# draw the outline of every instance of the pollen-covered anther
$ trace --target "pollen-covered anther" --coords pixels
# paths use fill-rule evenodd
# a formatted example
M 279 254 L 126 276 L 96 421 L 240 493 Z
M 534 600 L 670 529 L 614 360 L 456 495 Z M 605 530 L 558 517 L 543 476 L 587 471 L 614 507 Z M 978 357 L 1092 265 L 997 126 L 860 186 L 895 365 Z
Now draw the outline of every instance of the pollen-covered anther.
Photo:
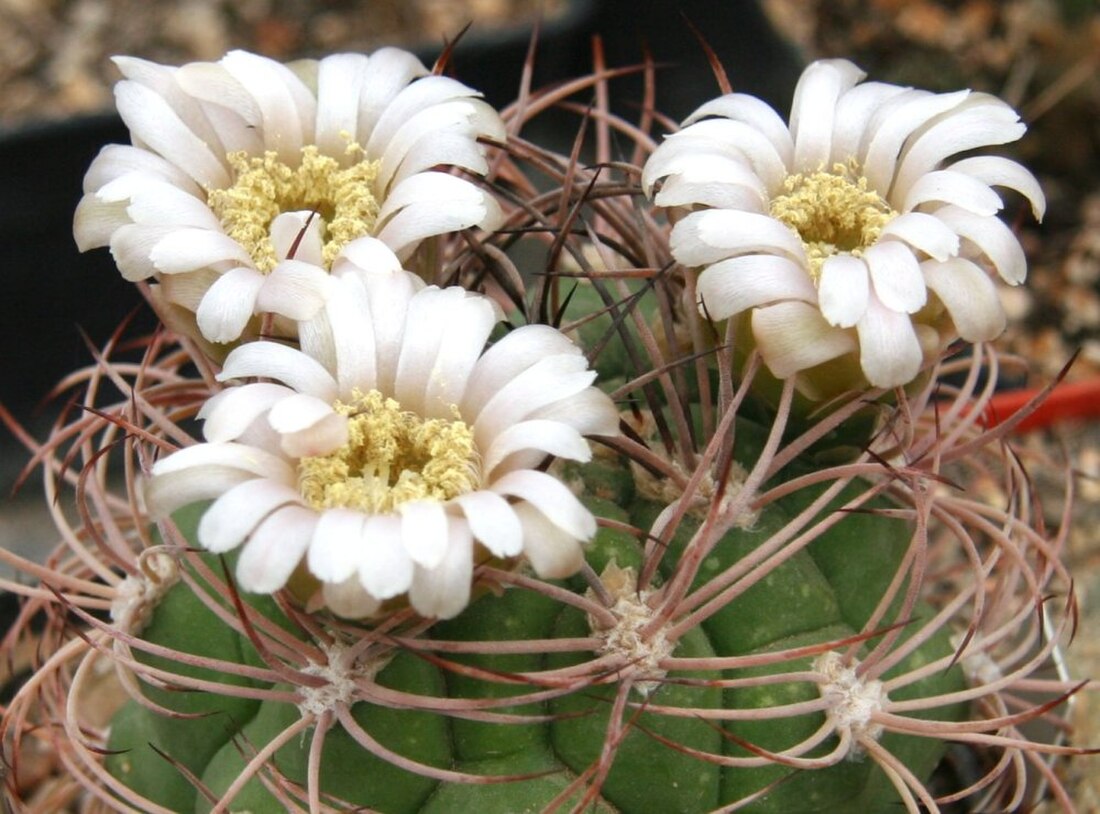
M 261 156 L 250 156 L 244 152 L 231 153 L 225 158 L 236 178 L 229 188 L 208 190 L 208 204 L 220 221 L 227 235 L 247 249 L 259 271 L 270 272 L 279 260 L 270 233 L 271 224 L 280 213 L 296 211 L 312 211 L 320 218 L 324 240 L 322 258 L 327 268 L 347 243 L 372 232 L 379 210 L 372 188 L 380 162 L 363 159 L 345 168 L 337 158 L 322 154 L 315 145 L 302 147 L 300 163 L 294 168 L 281 161 L 275 152 L 267 151 Z M 361 158 L 363 150 L 353 142 L 348 149 L 349 154 Z
M 877 680 L 865 681 L 858 675 L 855 664 L 846 662 L 838 652 L 830 651 L 818 657 L 813 664 L 814 671 L 818 673 L 821 695 L 829 704 L 825 713 L 837 732 L 849 732 L 853 739 L 847 756 L 853 760 L 862 754 L 861 742 L 879 739 L 884 727 L 874 719 L 875 713 L 881 711 L 888 698 L 884 690 L 882 682 Z
M 645 698 L 658 689 L 667 672 L 660 664 L 673 653 L 674 645 L 661 627 L 647 636 L 644 631 L 654 617 L 654 611 L 646 601 L 652 592 L 646 590 L 638 591 L 637 576 L 633 568 L 620 568 L 613 558 L 600 575 L 600 580 L 613 602 L 609 609 L 616 619 L 616 624 L 610 627 L 602 627 L 593 616 L 589 620 L 594 635 L 603 640 L 602 653 L 620 655 L 625 669 L 630 669 L 635 677 L 633 688 Z
M 179 567 L 174 557 L 160 549 L 146 549 L 138 556 L 136 573 L 126 577 L 117 587 L 110 611 L 111 619 L 121 630 L 134 634 L 140 633 L 148 622 L 154 610 L 167 592 L 179 579 Z
M 868 183 L 855 166 L 837 163 L 830 169 L 823 168 L 815 173 L 798 173 L 790 175 L 784 180 L 784 192 L 772 198 L 769 213 L 799 234 L 807 257 L 810 275 L 817 282 L 826 259 L 834 254 L 845 253 L 858 257 L 879 239 L 883 229 L 898 214 Z

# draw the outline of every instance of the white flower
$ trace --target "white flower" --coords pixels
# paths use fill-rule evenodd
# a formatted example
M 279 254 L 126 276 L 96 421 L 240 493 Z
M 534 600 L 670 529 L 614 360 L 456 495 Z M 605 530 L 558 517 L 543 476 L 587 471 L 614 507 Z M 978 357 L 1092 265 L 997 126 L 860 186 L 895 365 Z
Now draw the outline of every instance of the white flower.
M 232 385 L 214 395 L 201 409 L 206 442 L 184 448 L 155 463 L 145 488 L 146 503 L 157 517 L 196 501 L 213 500 L 198 525 L 198 542 L 209 551 L 223 552 L 244 544 L 235 573 L 244 590 L 269 593 L 283 587 L 301 563 L 321 585 L 321 597 L 334 612 L 351 618 L 373 614 L 384 601 L 404 595 L 423 616 L 453 617 L 469 603 L 473 565 L 492 557 L 510 560 L 523 555 L 544 578 L 573 574 L 582 562 L 581 544 L 597 530 L 593 516 L 563 483 L 537 467 L 550 455 L 585 462 L 592 454 L 584 436 L 617 434 L 617 412 L 609 397 L 591 385 L 595 375 L 578 348 L 556 329 L 538 324 L 517 328 L 484 350 L 500 311 L 489 298 L 457 288 L 425 287 L 376 241 L 369 274 L 341 259 L 331 281 L 338 290 L 324 305 L 326 340 L 310 329 L 303 333 L 303 351 L 270 341 L 247 342 L 229 353 L 220 380 L 264 379 L 260 382 Z
M 114 60 L 125 77 L 114 88 L 118 109 L 131 134 L 133 146 L 108 145 L 88 169 L 73 229 L 80 250 L 108 245 L 123 276 L 133 281 L 156 278 L 160 299 L 194 314 L 202 335 L 212 342 L 237 340 L 256 313 L 275 313 L 298 321 L 317 309 L 325 289 L 328 269 L 346 246 L 365 235 L 378 237 L 405 261 L 425 238 L 473 226 L 494 229 L 502 219 L 498 203 L 471 181 L 431 168 L 450 165 L 483 175 L 489 169 L 478 136 L 501 140 L 505 133 L 499 116 L 472 90 L 449 77 L 431 76 L 412 54 L 388 47 L 370 55 L 344 54 L 286 65 L 247 52 L 233 51 L 218 62 L 169 67 L 127 56 Z
M 643 171 L 643 186 L 660 206 L 693 209 L 672 228 L 671 249 L 680 264 L 702 268 L 697 287 L 702 312 L 718 320 L 749 310 L 756 344 L 774 375 L 785 378 L 830 362 L 834 374 L 848 355 L 857 354 L 863 376 L 875 387 L 895 387 L 914 379 L 923 363 L 957 335 L 968 341 L 990 340 L 1003 330 L 1005 318 L 989 271 L 1013 286 L 1025 280 L 1026 262 L 1018 240 L 996 215 L 1003 204 L 993 185 L 1015 189 L 1026 197 L 1040 219 L 1046 203 L 1034 177 L 1019 164 L 999 156 L 972 156 L 952 161 L 958 153 L 1017 140 L 1026 129 L 1010 106 L 989 95 L 966 91 L 938 94 L 876 82 L 859 83 L 865 74 L 845 60 L 822 60 L 809 65 L 796 86 L 789 127 L 762 101 L 744 94 L 728 94 L 703 105 L 653 152 Z

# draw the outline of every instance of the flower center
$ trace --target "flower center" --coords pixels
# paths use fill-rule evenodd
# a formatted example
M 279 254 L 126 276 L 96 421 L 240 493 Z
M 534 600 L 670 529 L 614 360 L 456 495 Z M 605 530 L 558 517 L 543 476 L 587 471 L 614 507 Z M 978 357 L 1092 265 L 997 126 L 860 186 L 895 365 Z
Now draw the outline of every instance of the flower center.
M 372 231 L 380 208 L 371 188 L 381 162 L 362 160 L 347 167 L 341 167 L 337 159 L 321 153 L 315 145 L 302 147 L 300 164 L 293 168 L 279 160 L 275 151 L 266 151 L 263 156 L 250 156 L 243 151 L 229 153 L 226 158 L 235 173 L 235 181 L 229 188 L 208 190 L 208 204 L 219 219 L 227 235 L 243 246 L 252 257 L 257 269 L 265 273 L 271 271 L 279 260 L 270 237 L 270 227 L 273 220 L 283 212 L 314 211 L 321 220 L 324 264 L 327 268 L 347 243 Z M 347 149 L 348 154 L 362 156 L 362 147 L 352 142 Z
M 350 403 L 336 402 L 335 410 L 348 417 L 348 441 L 343 447 L 328 455 L 306 457 L 299 460 L 299 489 L 306 501 L 316 509 L 348 508 L 370 513 L 389 513 L 406 501 L 423 499 L 444 501 L 477 488 L 480 481 L 480 461 L 474 445 L 473 430 L 456 416 L 455 420 L 423 418 L 402 408 L 398 402 L 373 390 L 365 393 L 355 390 Z
M 788 176 L 784 183 L 785 192 L 771 200 L 770 214 L 797 232 L 802 241 L 809 263 L 810 274 L 816 284 L 826 258 L 835 254 L 846 253 L 858 256 L 878 239 L 882 230 L 897 214 L 877 192 L 868 188 L 868 180 L 859 174 L 854 164 L 836 163 L 829 172 L 823 169 L 811 174 L 796 174 Z

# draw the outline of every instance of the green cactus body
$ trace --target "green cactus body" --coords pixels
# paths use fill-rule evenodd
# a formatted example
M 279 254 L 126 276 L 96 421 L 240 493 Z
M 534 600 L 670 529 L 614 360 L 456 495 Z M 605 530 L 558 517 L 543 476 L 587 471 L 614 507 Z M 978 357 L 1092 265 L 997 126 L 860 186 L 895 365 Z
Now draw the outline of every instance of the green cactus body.
M 856 754 L 825 768 L 798 770 L 770 760 L 752 768 L 703 760 L 699 754 L 751 759 L 755 748 L 779 753 L 813 734 L 824 722 L 824 712 L 726 720 L 648 711 L 648 705 L 706 711 L 770 709 L 817 699 L 818 686 L 804 680 L 720 687 L 716 682 L 808 670 L 811 656 L 754 667 L 674 671 L 628 690 L 613 673 L 595 675 L 534 702 L 501 703 L 539 688 L 520 677 L 576 667 L 593 658 L 592 651 L 543 652 L 537 647 L 494 653 L 488 645 L 481 652 L 391 651 L 372 678 L 377 685 L 432 699 L 482 700 L 493 715 L 515 716 L 506 721 L 359 701 L 350 710 L 358 726 L 383 747 L 419 765 L 484 777 L 491 782 L 473 783 L 411 771 L 370 753 L 336 721 L 326 735 L 319 774 L 321 791 L 331 803 L 405 814 L 477 809 L 488 814 L 541 811 L 553 801 L 567 809 L 581 803 L 598 812 L 705 812 L 756 794 L 746 812 L 860 812 L 886 810 L 897 804 L 897 793 L 876 763 Z M 849 514 L 674 642 L 673 658 L 748 656 L 850 639 L 862 628 L 906 555 L 911 529 L 904 521 L 867 512 Z M 130 787 L 173 811 L 208 812 L 256 753 L 304 715 L 297 704 L 148 687 L 149 700 L 188 717 L 168 717 L 130 700 L 113 719 L 108 770 Z M 537 591 L 515 587 L 484 594 L 456 619 L 435 624 L 425 635 L 434 640 L 481 643 L 582 639 L 593 635 L 593 622 L 583 611 Z M 170 590 L 143 634 L 145 640 L 181 651 L 238 663 L 263 664 L 250 641 L 218 619 L 183 581 Z M 278 747 L 271 761 L 279 777 L 263 771 L 244 784 L 228 810 L 281 813 L 288 805 L 271 788 L 282 781 L 282 793 L 302 802 L 313 726 Z M 747 527 L 728 530 L 702 563 L 695 581 L 697 587 L 753 553 L 819 494 L 812 488 L 768 506 Z M 585 478 L 588 507 L 604 518 L 648 529 L 662 506 L 637 497 L 614 463 L 596 463 L 571 474 Z M 593 571 L 637 574 L 645 558 L 636 537 L 621 528 L 602 528 L 587 550 Z M 943 753 L 939 742 L 887 732 L 881 742 L 919 777 L 926 778 Z M 955 666 L 903 687 L 892 698 L 936 696 L 963 688 L 962 672 Z M 886 674 L 886 678 L 951 653 L 947 630 L 932 636 Z M 655 585 L 669 579 L 699 521 L 687 516 L 664 553 Z M 222 680 L 228 687 L 265 685 L 144 655 L 141 660 L 186 675 Z M 270 597 L 246 597 L 257 610 L 287 626 Z M 606 751 L 612 754 L 597 793 L 589 791 L 592 769 Z M 958 705 L 935 708 L 933 716 L 956 721 L 966 710 Z M 837 743 L 832 735 L 805 756 L 827 755 Z M 862 487 L 855 483 L 834 500 L 823 517 Z M 585 582 L 576 577 L 557 587 L 584 594 Z M 185 774 L 201 779 L 209 794 L 198 793 Z M 608 734 L 615 708 L 623 721 Z M 264 687 L 293 693 L 291 683 Z

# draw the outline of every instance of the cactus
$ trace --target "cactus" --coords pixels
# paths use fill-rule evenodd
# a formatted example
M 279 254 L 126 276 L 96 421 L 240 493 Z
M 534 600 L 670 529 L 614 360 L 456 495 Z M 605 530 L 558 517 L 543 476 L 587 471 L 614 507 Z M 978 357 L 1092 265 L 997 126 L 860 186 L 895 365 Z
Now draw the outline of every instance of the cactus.
M 44 658 L 4 711 L 9 797 L 20 798 L 19 754 L 36 742 L 48 743 L 69 775 L 57 793 L 94 799 L 101 809 L 182 812 L 374 811 L 414 814 L 460 811 L 793 812 L 914 811 L 969 797 L 982 810 L 1034 800 L 1036 776 L 1058 790 L 1047 756 L 1075 751 L 1028 730 L 1029 721 L 1057 717 L 1076 686 L 1064 676 L 1036 677 L 1053 662 L 1073 618 L 1072 580 L 1060 560 L 1061 534 L 1043 530 L 1023 464 L 1003 441 L 1011 424 L 988 430 L 981 419 L 999 357 L 983 343 L 967 359 L 942 355 L 908 388 L 861 387 L 822 405 L 792 378 L 773 377 L 738 318 L 714 325 L 695 306 L 694 278 L 671 260 L 668 224 L 644 209 L 637 166 L 601 173 L 516 139 L 507 147 L 506 167 L 540 168 L 556 188 L 540 195 L 517 173 L 490 178 L 502 200 L 507 176 L 527 202 L 510 210 L 502 230 L 473 241 L 445 235 L 417 268 L 430 281 L 493 288 L 514 328 L 524 322 L 555 325 L 589 355 L 604 390 L 620 408 L 622 433 L 596 438 L 592 460 L 549 460 L 542 467 L 568 486 L 599 524 L 576 574 L 541 576 L 524 557 L 479 556 L 468 606 L 447 620 L 426 617 L 399 595 L 364 618 L 345 618 L 320 605 L 313 577 L 300 567 L 280 591 L 248 592 L 238 584 L 238 553 L 203 552 L 197 528 L 209 504 L 197 501 L 155 520 L 139 499 L 155 460 L 196 442 L 192 421 L 220 385 L 203 343 L 165 333 L 143 339 L 139 363 L 116 357 L 114 343 L 79 377 L 84 408 L 36 449 L 48 495 L 71 490 L 81 511 L 73 518 L 55 508 L 63 545 L 47 566 L 18 563 L 38 580 L 4 646 L 38 634 Z M 105 722 L 92 721 L 87 698 L 104 673 L 127 693 Z M 946 792 L 933 776 L 950 750 L 965 750 L 977 772 Z M 523 239 L 545 252 L 541 275 L 520 275 L 507 255 Z M 563 97 L 601 81 L 590 77 L 558 91 Z M 623 124 L 598 109 L 598 129 Z

